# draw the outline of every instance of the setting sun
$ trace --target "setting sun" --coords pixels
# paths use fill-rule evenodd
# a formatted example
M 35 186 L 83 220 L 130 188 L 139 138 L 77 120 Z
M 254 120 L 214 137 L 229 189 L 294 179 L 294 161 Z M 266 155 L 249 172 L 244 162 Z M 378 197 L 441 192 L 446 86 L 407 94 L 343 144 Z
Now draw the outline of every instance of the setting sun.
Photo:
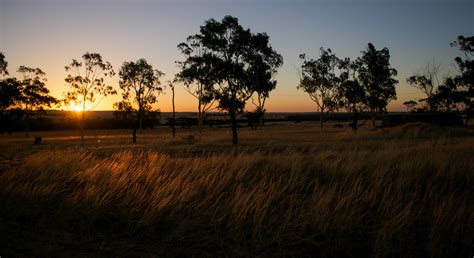
M 83 110 L 83 109 L 82 105 L 78 104 L 71 103 L 68 109 L 71 111 L 80 112 L 84 111 Z

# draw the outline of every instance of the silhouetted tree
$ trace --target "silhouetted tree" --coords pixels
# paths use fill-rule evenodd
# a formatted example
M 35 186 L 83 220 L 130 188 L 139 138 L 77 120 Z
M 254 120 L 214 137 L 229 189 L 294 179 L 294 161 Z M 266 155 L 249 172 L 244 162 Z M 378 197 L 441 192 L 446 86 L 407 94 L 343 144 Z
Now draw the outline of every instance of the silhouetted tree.
M 115 73 L 110 62 L 104 62 L 100 54 L 96 53 L 90 53 L 86 52 L 82 57 L 82 62 L 73 59 L 70 65 L 65 66 L 65 70 L 69 73 L 65 79 L 65 80 L 70 86 L 70 91 L 66 92 L 65 102 L 68 103 L 72 102 L 82 105 L 82 114 L 80 126 L 81 135 L 81 139 L 84 139 L 84 128 L 85 114 L 88 102 L 92 103 L 96 102 L 97 95 L 101 95 L 102 97 L 97 103 L 98 104 L 102 98 L 108 95 L 117 93 L 112 86 L 106 84 L 104 80 L 105 77 L 113 77 Z
M 5 59 L 4 53 L 0 52 L 0 76 L 5 76 L 9 74 L 7 70 L 8 63 Z
M 338 58 L 332 53 L 331 49 L 324 50 L 321 46 L 320 51 L 321 53 L 318 59 L 314 59 L 306 60 L 306 55 L 301 53 L 300 57 L 303 61 L 301 68 L 300 81 L 297 88 L 305 91 L 310 97 L 313 102 L 315 102 L 320 113 L 320 127 L 323 128 L 323 121 L 328 118 L 329 112 L 336 110 L 337 104 L 337 85 L 338 79 L 336 75 L 336 70 L 338 66 L 339 62 Z
M 348 58 L 340 60 L 339 66 L 343 71 L 339 77 L 339 84 L 338 93 L 339 105 L 344 108 L 348 111 L 353 113 L 353 121 L 351 124 L 353 131 L 357 131 L 360 126 L 362 126 L 365 121 L 359 125 L 358 120 L 358 114 L 365 109 L 366 96 L 366 92 L 364 90 L 357 77 L 357 72 L 359 68 L 359 63 L 356 61 L 352 61 Z
M 136 133 L 138 128 L 142 129 L 143 120 L 146 114 L 147 113 L 152 111 L 152 104 L 156 103 L 158 95 L 162 92 L 160 77 L 165 74 L 160 71 L 155 69 L 144 59 L 140 59 L 135 62 L 124 62 L 119 72 L 120 79 L 119 84 L 120 88 L 122 91 L 122 101 L 114 104 L 114 106 L 117 110 L 133 115 L 135 122 L 133 126 L 132 139 L 133 143 L 136 143 Z
M 0 108 L 3 112 L 4 111 L 15 104 L 19 99 L 20 97 L 20 82 L 15 78 L 8 78 L 0 80 Z
M 474 55 L 474 36 L 466 37 L 462 36 L 458 36 L 457 40 L 452 43 L 451 42 L 451 46 L 458 47 L 463 54 L 464 54 L 464 58 L 460 57 L 456 57 L 455 60 L 460 74 L 454 78 L 458 86 L 458 90 L 461 96 L 462 102 L 465 104 L 466 118 L 465 124 L 467 127 L 468 123 L 469 117 L 473 115 L 474 111 L 474 107 L 473 103 L 474 101 L 474 61 L 472 58 Z
M 3 78 L 5 76 L 9 74 L 7 70 L 8 63 L 5 59 L 4 53 L 0 52 L 0 75 L 2 78 L 0 82 L 0 108 L 2 112 L 14 104 L 15 100 L 17 100 L 19 96 L 20 92 L 19 90 L 20 86 L 18 81 L 14 78 Z
M 178 49 L 185 55 L 186 59 L 181 62 L 177 62 L 181 70 L 176 76 L 176 80 L 184 83 L 187 91 L 198 100 L 198 127 L 200 132 L 202 132 L 202 128 L 204 117 L 206 112 L 212 110 L 215 102 L 216 101 L 213 87 L 216 82 L 216 78 L 212 76 L 212 65 L 207 57 L 207 48 L 204 47 L 200 36 L 194 35 L 187 38 L 186 42 L 183 42 L 178 45 Z
M 459 89 L 459 81 L 455 78 L 447 77 L 443 84 L 439 86 L 437 91 L 435 95 L 433 95 L 433 101 L 437 104 L 438 110 L 446 112 L 455 111 L 459 112 L 460 110 L 459 105 L 464 103 L 463 93 Z
M 15 78 L 2 78 L 9 74 L 7 70 L 8 63 L 5 59 L 5 56 L 0 51 L 0 115 L 1 126 L 0 130 L 3 132 L 6 128 L 11 134 L 11 123 L 14 116 L 15 118 L 17 113 L 15 110 L 11 110 L 16 104 L 19 100 L 20 96 L 20 82 Z
M 362 52 L 362 56 L 357 59 L 359 64 L 358 75 L 359 82 L 366 93 L 365 103 L 372 115 L 372 123 L 374 128 L 376 127 L 375 122 L 375 114 L 378 112 L 386 112 L 386 108 L 390 100 L 395 100 L 396 96 L 395 85 L 399 82 L 392 77 L 397 76 L 397 70 L 391 67 L 390 62 L 390 55 L 389 51 L 386 47 L 381 50 L 377 50 L 372 43 L 368 43 L 367 49 Z
M 244 29 L 238 22 L 237 18 L 230 16 L 225 16 L 221 22 L 211 19 L 206 22 L 200 29 L 200 34 L 191 36 L 197 40 L 202 47 L 202 59 L 190 60 L 193 63 L 200 64 L 204 63 L 205 71 L 208 75 L 209 81 L 212 82 L 214 96 L 218 101 L 220 110 L 226 110 L 229 114 L 232 126 L 233 145 L 238 144 L 237 131 L 237 122 L 236 117 L 237 113 L 242 112 L 246 102 L 258 88 L 265 87 L 260 82 L 266 77 L 262 75 L 262 69 L 267 73 L 272 71 L 280 65 L 282 57 L 277 52 L 273 50 L 269 43 L 269 36 L 264 33 L 251 33 L 249 29 Z
M 407 82 L 412 86 L 421 90 L 426 96 L 426 98 L 419 101 L 426 102 L 427 108 L 431 111 L 435 111 L 437 108 L 437 104 L 434 100 L 433 96 L 440 85 L 439 76 L 440 65 L 434 61 L 427 64 L 421 69 L 407 79 Z
M 20 82 L 20 92 L 19 103 L 23 112 L 25 124 L 25 135 L 28 139 L 29 125 L 29 121 L 30 111 L 39 109 L 41 110 L 45 107 L 51 107 L 52 104 L 58 103 L 58 100 L 50 95 L 48 90 L 45 85 L 46 79 L 46 75 L 41 69 L 37 68 L 32 68 L 24 66 L 20 66 L 17 72 L 22 74 L 23 78 Z
M 263 126 L 264 120 L 264 116 L 266 111 L 265 106 L 266 101 L 269 97 L 269 93 L 276 88 L 277 82 L 275 79 L 277 73 L 277 69 L 283 64 L 283 59 L 281 55 L 277 54 L 272 58 L 268 59 L 266 62 L 262 59 L 258 58 L 253 60 L 253 63 L 250 70 L 251 76 L 254 80 L 250 82 L 250 87 L 254 89 L 256 97 L 256 102 L 252 96 L 252 103 L 256 106 L 256 110 L 253 112 L 257 115 L 258 121 L 258 125 Z
M 407 109 L 408 112 L 410 112 L 414 111 L 415 107 L 416 107 L 417 103 L 416 101 L 410 100 L 411 101 L 407 101 L 403 102 L 403 105 L 405 105 Z
M 176 134 L 176 130 L 175 125 L 176 121 L 175 108 L 175 89 L 174 84 L 170 81 L 168 81 L 168 85 L 170 88 L 172 92 L 172 122 L 171 120 L 172 134 L 173 138 L 175 138 Z

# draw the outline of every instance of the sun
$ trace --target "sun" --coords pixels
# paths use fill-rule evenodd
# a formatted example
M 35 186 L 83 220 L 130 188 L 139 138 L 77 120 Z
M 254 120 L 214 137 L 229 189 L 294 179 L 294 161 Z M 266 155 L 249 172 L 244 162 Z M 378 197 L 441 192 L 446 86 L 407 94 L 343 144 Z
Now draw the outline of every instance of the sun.
M 69 110 L 77 112 L 82 112 L 83 110 L 83 109 L 82 105 L 80 105 L 70 104 L 69 109 Z

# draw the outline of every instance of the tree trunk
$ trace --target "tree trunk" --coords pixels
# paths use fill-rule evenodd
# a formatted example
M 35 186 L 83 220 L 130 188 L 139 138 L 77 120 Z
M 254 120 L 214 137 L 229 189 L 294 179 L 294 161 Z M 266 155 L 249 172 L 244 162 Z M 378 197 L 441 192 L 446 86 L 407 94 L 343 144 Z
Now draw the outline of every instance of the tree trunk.
M 356 107 L 356 105 L 354 102 L 353 107 L 353 117 L 352 130 L 355 132 L 357 132 L 358 128 L 358 117 L 357 117 L 358 115 Z
M 371 110 L 371 117 L 373 128 L 374 129 L 376 129 L 375 114 L 375 112 L 372 108 Z
M 25 115 L 25 137 L 28 138 L 29 136 L 29 122 L 28 111 L 28 107 L 26 104 Z
M 137 126 L 134 126 L 132 133 L 132 143 L 136 144 L 134 143 L 136 143 L 136 138 Z
M 143 129 L 143 114 L 140 114 L 139 120 L 139 124 L 138 127 L 140 131 Z
M 322 109 L 320 109 L 320 116 L 319 114 L 320 122 L 320 129 L 323 130 L 323 118 L 324 110 Z
M 198 123 L 199 133 L 202 134 L 203 117 L 202 110 L 202 105 L 200 99 L 198 102 Z
M 139 127 L 141 118 L 139 113 L 138 112 L 136 121 L 133 127 L 132 136 L 132 143 L 136 144 L 136 140 L 137 128 Z
M 259 116 L 259 124 L 262 128 L 264 125 L 264 116 L 265 112 L 262 111 Z
M 237 128 L 236 113 L 234 108 L 230 108 L 229 110 L 230 120 L 231 118 L 232 136 L 232 143 L 233 145 L 237 145 L 238 143 Z
M 83 108 L 81 116 L 81 120 L 80 129 L 81 140 L 84 140 L 84 132 L 85 116 L 85 98 L 83 101 Z
M 172 86 L 172 135 L 174 139 L 175 137 L 176 132 L 175 125 L 175 93 L 173 84 L 171 84 Z

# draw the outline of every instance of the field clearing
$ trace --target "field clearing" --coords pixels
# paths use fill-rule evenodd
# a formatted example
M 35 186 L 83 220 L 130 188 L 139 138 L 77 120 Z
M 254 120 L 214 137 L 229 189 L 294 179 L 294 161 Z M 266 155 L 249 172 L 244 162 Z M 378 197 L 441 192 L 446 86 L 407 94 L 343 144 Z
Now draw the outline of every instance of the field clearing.
M 244 128 L 239 129 L 239 147 L 232 147 L 230 128 L 206 128 L 201 135 L 194 129 L 178 129 L 178 136 L 172 140 L 169 128 L 143 131 L 135 145 L 131 144 L 131 131 L 86 131 L 86 141 L 81 142 L 76 132 L 40 132 L 44 143 L 35 145 L 21 133 L 0 136 L 1 159 L 0 174 L 0 255 L 11 256 L 71 256 L 297 256 L 350 257 L 471 257 L 474 251 L 474 205 L 472 201 L 474 180 L 472 156 L 474 152 L 473 129 L 436 127 L 424 124 L 410 124 L 399 127 L 374 131 L 364 128 L 355 135 L 349 128 L 333 128 L 331 123 L 321 132 L 315 123 L 271 124 L 255 131 Z

